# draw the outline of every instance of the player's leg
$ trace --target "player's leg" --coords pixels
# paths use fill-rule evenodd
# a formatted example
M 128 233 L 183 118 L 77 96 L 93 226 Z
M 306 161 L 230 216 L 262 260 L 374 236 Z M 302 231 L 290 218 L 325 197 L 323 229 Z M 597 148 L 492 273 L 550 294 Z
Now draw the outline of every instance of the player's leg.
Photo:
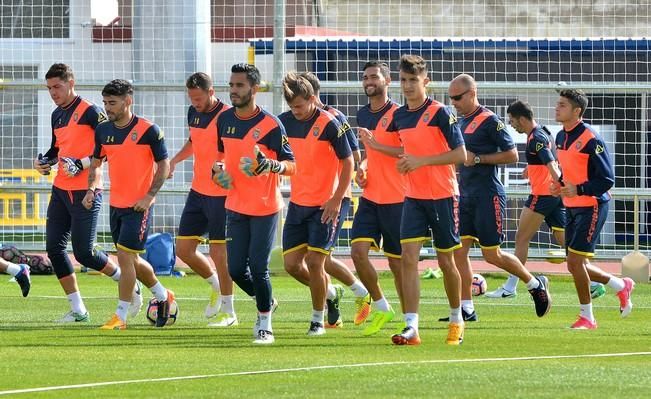
M 210 197 L 208 209 L 204 208 L 208 215 L 209 223 L 208 229 L 209 247 L 209 254 L 215 267 L 219 291 L 221 295 L 219 307 L 221 312 L 229 316 L 226 317 L 235 317 L 233 286 L 233 282 L 228 271 L 225 234 L 226 218 L 225 201 L 226 197 Z
M 66 251 L 67 243 L 70 238 L 71 216 L 65 201 L 70 202 L 65 191 L 53 187 L 49 204 L 48 203 L 46 226 L 46 251 L 51 262 L 58 280 L 66 295 L 70 306 L 70 311 L 56 321 L 62 323 L 79 322 L 85 322 L 89 321 L 89 315 L 79 291 L 76 277 L 72 263 Z
M 459 230 L 462 247 L 454 251 L 455 264 L 459 272 L 461 280 L 461 295 L 462 313 L 464 321 L 479 321 L 474 307 L 471 288 L 473 271 L 469 255 L 470 250 L 474 243 L 478 241 L 478 235 L 475 223 L 475 216 L 478 198 L 474 197 L 459 197 Z M 449 317 L 443 317 L 438 321 L 449 321 Z
M 251 217 L 251 237 L 248 252 L 250 269 L 255 290 L 259 326 L 257 337 L 253 342 L 257 344 L 270 344 L 274 342 L 272 323 L 273 304 L 272 289 L 268 266 L 270 253 L 274 242 L 279 214 L 274 214 L 267 216 L 261 216 Z
M 304 261 L 308 244 L 308 225 L 306 221 L 307 217 L 314 210 L 307 207 L 303 207 L 290 202 L 287 211 L 287 213 L 283 227 L 283 236 L 282 240 L 284 267 L 286 272 L 303 285 L 309 286 L 310 274 Z

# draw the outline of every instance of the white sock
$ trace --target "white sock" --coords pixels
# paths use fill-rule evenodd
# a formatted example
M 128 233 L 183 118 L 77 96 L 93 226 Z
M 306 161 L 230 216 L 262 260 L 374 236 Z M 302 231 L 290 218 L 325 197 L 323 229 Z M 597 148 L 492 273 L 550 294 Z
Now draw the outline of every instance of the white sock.
M 230 314 L 234 315 L 235 314 L 234 309 L 234 295 L 230 295 L 226 296 L 222 295 L 221 298 L 221 312 Z
M 75 292 L 73 293 L 69 294 L 68 293 L 67 298 L 70 304 L 71 308 L 72 311 L 80 314 L 84 314 L 88 312 L 84 304 L 81 296 L 79 292 Z
M 120 280 L 121 274 L 121 269 L 118 267 L 116 267 L 116 270 L 113 275 L 109 276 L 116 282 Z
M 19 265 L 12 263 L 8 262 L 6 273 L 10 275 L 15 276 L 19 273 L 21 269 Z
M 580 316 L 581 316 L 593 322 L 595 321 L 593 314 L 592 306 L 592 302 L 587 304 L 580 304 Z
M 460 307 L 454 308 L 450 308 L 450 322 L 458 324 L 463 322 L 461 309 L 461 305 Z
M 368 292 L 364 285 L 358 280 L 356 280 L 353 284 L 349 286 L 349 287 L 353 293 L 356 297 L 364 297 L 369 294 L 368 293 Z
M 205 279 L 206 282 L 212 286 L 213 291 L 219 293 L 220 291 L 220 285 L 218 277 L 214 272 L 212 275 Z
M 320 310 L 313 310 L 312 319 L 312 320 L 310 321 L 319 323 L 323 325 L 324 323 L 324 310 L 318 311 Z
M 271 332 L 272 332 L 272 328 L 271 324 L 272 312 L 268 312 L 264 313 L 260 312 L 259 311 L 258 316 L 260 322 L 259 327 L 260 330 L 265 330 Z
M 390 307 L 390 306 L 388 302 L 385 297 L 382 297 L 380 300 L 376 301 L 374 301 L 374 305 L 377 310 L 384 312 L 389 311 Z
M 411 327 L 418 331 L 419 321 L 419 317 L 418 313 L 405 313 L 404 315 L 404 319 L 407 327 Z
M 614 290 L 615 292 L 619 292 L 625 288 L 625 284 L 623 280 L 623 279 L 613 276 L 612 276 L 609 281 L 608 280 L 607 286 Z
M 336 298 L 337 294 L 336 290 L 332 284 L 328 284 L 327 289 L 327 299 L 332 300 Z
M 158 301 L 166 301 L 168 296 L 168 294 L 166 288 L 158 281 L 155 285 L 150 288 L 149 288 L 152 293 Z
M 127 318 L 128 310 L 130 303 L 131 302 L 119 300 L 118 303 L 116 310 L 116 314 L 122 321 L 126 322 Z
M 507 291 L 511 292 L 515 292 L 517 288 L 517 285 L 519 281 L 519 279 L 517 276 L 510 274 L 507 280 L 503 286 L 503 288 Z
M 540 283 L 537 278 L 533 277 L 532 278 L 529 282 L 526 283 L 527 290 L 530 290 L 538 288 L 540 285 Z
M 467 313 L 471 313 L 474 312 L 474 305 L 472 300 L 461 300 L 462 309 L 466 311 Z

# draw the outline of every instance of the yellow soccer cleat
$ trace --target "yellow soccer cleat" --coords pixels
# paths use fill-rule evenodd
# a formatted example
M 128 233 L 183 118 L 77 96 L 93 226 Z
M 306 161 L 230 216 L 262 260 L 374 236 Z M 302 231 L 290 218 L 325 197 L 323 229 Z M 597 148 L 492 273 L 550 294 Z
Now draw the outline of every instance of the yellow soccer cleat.
M 365 296 L 356 298 L 355 305 L 356 310 L 354 320 L 354 325 L 359 325 L 365 322 L 368 317 L 369 317 L 371 308 L 371 298 L 369 293 Z
M 446 344 L 451 345 L 460 345 L 463 341 L 464 327 L 464 323 L 449 323 L 448 328 L 448 334 L 446 340 Z
M 113 314 L 110 320 L 102 326 L 101 325 L 100 329 L 105 330 L 123 330 L 127 329 L 127 325 L 125 321 L 121 320 L 117 315 L 118 314 Z
M 390 307 L 389 311 L 385 311 L 385 312 L 377 310 L 373 312 L 372 317 L 370 324 L 364 329 L 363 334 L 365 336 L 370 336 L 378 333 L 386 323 L 390 321 L 394 318 L 395 314 L 394 310 Z

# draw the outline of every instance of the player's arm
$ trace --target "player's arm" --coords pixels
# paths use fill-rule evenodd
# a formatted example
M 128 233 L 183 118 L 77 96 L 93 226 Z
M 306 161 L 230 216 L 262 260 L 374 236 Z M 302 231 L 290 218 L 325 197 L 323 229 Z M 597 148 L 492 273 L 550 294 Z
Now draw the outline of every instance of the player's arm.
M 149 144 L 157 166 L 151 185 L 146 195 L 135 204 L 133 208 L 138 212 L 143 212 L 150 208 L 154 201 L 155 197 L 169 175 L 170 163 L 164 139 L 164 133 L 158 126 L 154 125 L 148 129 L 143 138 L 145 144 Z
M 92 208 L 95 198 L 99 190 L 99 184 L 102 173 L 101 168 L 103 160 L 105 157 L 99 137 L 99 135 L 96 131 L 95 136 L 95 145 L 91 161 L 89 166 L 88 183 L 88 189 L 85 196 L 82 201 L 83 206 L 88 209 Z
M 386 145 L 378 142 L 375 138 L 372 131 L 368 129 L 359 127 L 358 130 L 358 135 L 363 144 L 364 144 L 365 148 L 374 150 L 389 156 L 397 158 L 404 153 L 403 147 L 399 147 Z
M 351 183 L 354 167 L 354 162 L 349 143 L 337 122 L 333 121 L 327 125 L 325 134 L 326 134 L 338 157 L 341 169 L 337 187 L 333 195 L 322 207 L 323 211 L 321 219 L 321 223 L 329 223 L 337 219 L 340 209 L 342 200 Z
M 33 162 L 33 166 L 36 171 L 42 175 L 50 175 L 51 167 L 58 162 L 58 155 L 59 149 L 56 140 L 56 136 L 54 133 L 54 119 L 52 122 L 52 137 L 50 147 L 45 154 L 39 153 L 37 157 Z
M 177 164 L 192 156 L 193 152 L 191 139 L 188 139 L 184 144 L 182 148 L 178 151 L 170 161 L 170 169 L 168 178 L 172 178 L 174 173 L 175 168 Z
M 557 161 L 551 149 L 549 139 L 541 139 L 535 136 L 534 136 L 527 146 L 527 151 L 533 152 L 546 166 L 553 182 L 558 182 L 561 177 L 561 172 Z M 543 129 L 547 129 L 543 127 Z
M 505 124 L 495 116 L 495 119 L 484 122 L 489 124 L 488 128 L 493 132 L 494 136 L 493 136 L 495 143 L 500 150 L 499 152 L 478 155 L 470 151 L 467 151 L 467 157 L 464 165 L 470 167 L 479 164 L 497 165 L 514 163 L 518 161 L 518 152 L 514 142 L 507 130 Z M 479 155 L 479 159 L 474 158 Z
M 253 149 L 254 158 L 246 157 L 241 157 L 239 167 L 242 172 L 248 176 L 256 176 L 269 173 L 275 173 L 288 176 L 295 174 L 296 170 L 294 159 L 284 127 L 280 121 L 276 118 L 277 126 L 261 139 L 257 143 Z M 261 144 L 276 154 L 276 159 L 268 157 L 260 148 Z

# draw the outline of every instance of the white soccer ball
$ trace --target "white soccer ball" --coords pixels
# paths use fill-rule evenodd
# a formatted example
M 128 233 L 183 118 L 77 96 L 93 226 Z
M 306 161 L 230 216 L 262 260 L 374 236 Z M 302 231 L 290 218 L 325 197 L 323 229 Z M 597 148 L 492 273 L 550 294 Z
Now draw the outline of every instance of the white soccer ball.
M 475 273 L 473 276 L 471 288 L 472 294 L 474 296 L 480 296 L 484 294 L 487 290 L 487 283 L 484 277 L 480 274 Z

